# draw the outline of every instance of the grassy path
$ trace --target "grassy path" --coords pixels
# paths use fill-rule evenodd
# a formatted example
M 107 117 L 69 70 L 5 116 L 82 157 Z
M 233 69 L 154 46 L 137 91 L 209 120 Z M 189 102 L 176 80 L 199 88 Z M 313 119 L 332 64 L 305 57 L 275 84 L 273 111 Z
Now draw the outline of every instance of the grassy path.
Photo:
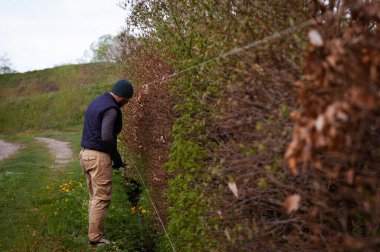
M 49 166 L 52 161 L 50 156 L 43 155 L 45 149 L 38 144 L 34 144 L 28 139 L 23 141 L 26 147 L 17 155 L 3 161 L 0 165 L 0 231 L 1 236 L 0 249 L 2 251 L 13 248 L 16 244 L 23 246 L 19 248 L 26 250 L 27 246 L 25 242 L 32 240 L 33 232 L 39 223 L 35 221 L 38 216 L 37 210 L 34 206 L 34 201 L 41 192 L 41 188 L 46 182 L 49 175 Z
M 128 202 L 126 193 L 128 190 L 120 173 L 113 173 L 113 198 L 106 218 L 105 231 L 108 238 L 116 242 L 114 246 L 106 246 L 94 249 L 87 244 L 87 192 L 84 179 L 77 158 L 80 148 L 79 144 L 80 134 L 76 133 L 45 133 L 43 134 L 22 134 L 3 137 L 8 141 L 22 143 L 25 147 L 16 155 L 0 162 L 0 238 L 0 251 L 149 251 L 153 251 L 156 234 L 152 230 L 151 218 L 149 216 L 150 211 L 143 208 L 135 207 L 132 211 L 132 205 Z M 74 154 L 74 160 L 63 169 L 53 169 L 54 159 L 45 146 L 34 139 L 36 137 L 48 137 L 71 142 Z M 139 211 L 135 209 L 144 209 L 144 211 Z

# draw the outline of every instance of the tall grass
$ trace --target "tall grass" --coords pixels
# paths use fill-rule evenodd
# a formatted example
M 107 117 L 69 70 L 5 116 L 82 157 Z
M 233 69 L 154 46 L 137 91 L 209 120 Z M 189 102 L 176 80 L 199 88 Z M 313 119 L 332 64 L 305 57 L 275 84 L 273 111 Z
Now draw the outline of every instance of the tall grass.
M 107 91 L 115 80 L 117 75 L 117 67 L 113 64 L 88 64 L 84 65 L 70 65 L 39 71 L 35 71 L 22 74 L 12 74 L 0 75 L 0 132 L 12 132 L 20 130 L 33 129 L 48 129 L 46 128 L 60 129 L 79 126 L 82 122 L 85 109 L 91 99 L 103 92 Z

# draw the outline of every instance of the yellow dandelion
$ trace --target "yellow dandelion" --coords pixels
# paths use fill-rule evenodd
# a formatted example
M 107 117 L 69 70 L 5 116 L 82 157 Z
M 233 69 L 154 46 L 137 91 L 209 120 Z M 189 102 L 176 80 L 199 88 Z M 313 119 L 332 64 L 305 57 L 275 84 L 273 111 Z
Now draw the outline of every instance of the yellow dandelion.
M 70 191 L 68 187 L 65 191 L 65 192 L 69 192 Z
M 145 214 L 146 212 L 147 214 L 147 210 L 143 209 L 142 208 L 141 213 Z

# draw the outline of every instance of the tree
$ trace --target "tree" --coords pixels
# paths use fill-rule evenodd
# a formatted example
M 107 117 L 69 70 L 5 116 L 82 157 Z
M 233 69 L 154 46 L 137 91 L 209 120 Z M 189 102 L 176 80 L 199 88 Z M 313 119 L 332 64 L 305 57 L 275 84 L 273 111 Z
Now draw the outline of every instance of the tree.
M 117 36 L 113 36 L 109 34 L 107 34 L 100 37 L 99 37 L 97 41 L 92 43 L 90 46 L 89 50 L 86 50 L 84 54 L 84 59 L 79 60 L 82 62 L 90 61 L 91 62 L 115 62 L 121 57 L 122 51 L 121 43 Z
M 126 30 L 121 32 L 115 36 L 108 34 L 100 36 L 97 41 L 92 43 L 87 51 L 86 49 L 82 58 L 76 59 L 79 64 L 91 62 L 111 62 L 122 61 L 125 57 L 127 55 L 136 50 L 139 44 L 139 39 L 135 36 L 129 33 L 130 32 Z
M 13 69 L 12 70 L 12 65 L 10 60 L 5 53 L 4 55 L 0 57 L 0 74 L 13 73 L 17 72 Z

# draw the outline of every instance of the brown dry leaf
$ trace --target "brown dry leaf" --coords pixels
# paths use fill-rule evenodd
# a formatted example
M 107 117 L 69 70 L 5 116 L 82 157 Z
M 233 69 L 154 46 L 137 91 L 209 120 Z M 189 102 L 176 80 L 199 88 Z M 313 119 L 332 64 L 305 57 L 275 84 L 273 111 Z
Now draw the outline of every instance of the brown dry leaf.
M 350 236 L 351 235 L 346 235 L 344 238 L 343 242 L 345 247 L 347 248 L 354 249 L 358 250 L 364 248 L 366 244 L 365 243 L 364 241 L 358 238 Z
M 319 47 L 323 46 L 324 43 L 321 35 L 316 29 L 313 29 L 309 31 L 308 36 L 311 44 L 317 47 Z
M 293 211 L 297 211 L 299 209 L 301 200 L 301 196 L 298 194 L 293 194 L 295 195 L 288 196 L 285 201 L 284 204 L 284 206 L 288 214 L 292 213 Z
M 347 95 L 348 97 L 351 101 L 353 103 L 357 106 L 363 109 L 375 109 L 378 107 L 377 104 L 377 98 L 367 91 L 363 89 L 357 88 L 352 88 L 348 93 Z
M 369 201 L 364 201 L 363 204 L 363 206 L 366 212 L 369 213 L 371 212 L 371 205 Z
M 291 173 L 295 176 L 298 175 L 297 163 L 297 159 L 294 157 L 292 157 L 288 159 L 289 169 Z
M 237 186 L 235 182 L 229 182 L 228 185 L 229 188 L 232 192 L 237 199 L 238 197 L 238 191 Z
M 297 111 L 292 111 L 290 115 L 291 120 L 295 121 L 299 121 L 301 117 L 301 114 Z
M 317 208 L 313 208 L 309 216 L 309 220 L 314 222 L 316 219 L 318 215 L 318 210 Z
M 378 77 L 378 75 L 377 66 L 375 65 L 371 65 L 370 70 L 370 78 L 372 81 L 376 81 Z
M 354 181 L 354 171 L 355 170 L 351 169 L 346 173 L 346 179 L 348 183 L 348 184 L 352 185 Z
M 315 122 L 315 127 L 318 132 L 322 132 L 323 129 L 325 125 L 325 120 L 324 115 L 319 115 Z

